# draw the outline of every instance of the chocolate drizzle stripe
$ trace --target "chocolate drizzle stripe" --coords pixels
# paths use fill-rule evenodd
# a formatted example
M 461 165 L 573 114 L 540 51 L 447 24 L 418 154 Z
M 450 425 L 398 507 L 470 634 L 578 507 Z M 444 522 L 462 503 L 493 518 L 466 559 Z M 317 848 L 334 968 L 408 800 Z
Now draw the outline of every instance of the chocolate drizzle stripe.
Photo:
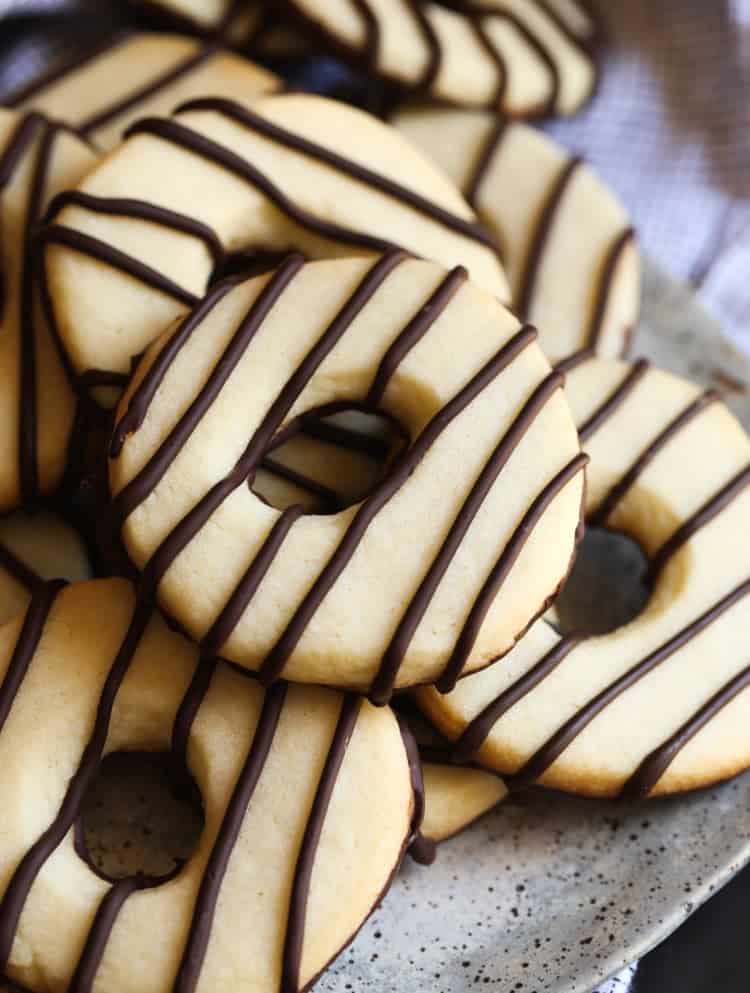
M 203 98 L 190 101 L 180 106 L 175 113 L 194 111 L 213 111 L 256 133 L 297 153 L 302 154 L 392 198 L 456 233 L 483 244 L 495 251 L 494 239 L 478 221 L 463 218 L 391 179 L 339 154 L 331 149 L 311 141 L 298 134 L 284 129 L 245 107 L 230 100 L 219 98 Z
M 481 145 L 476 164 L 465 187 L 464 195 L 466 200 L 472 207 L 476 208 L 479 192 L 507 132 L 509 123 L 506 118 L 498 116 Z
M 595 350 L 599 344 L 603 328 L 610 297 L 619 264 L 628 246 L 635 241 L 635 232 L 632 227 L 628 227 L 617 237 L 610 248 L 604 261 L 591 318 L 586 337 L 587 346 Z
M 582 365 L 596 357 L 595 349 L 589 348 L 584 348 L 573 353 L 555 364 L 554 368 L 558 371 L 565 375 Z
M 190 73 L 219 52 L 219 46 L 212 44 L 207 44 L 181 61 L 174 67 L 161 74 L 154 79 L 83 121 L 79 126 L 82 134 L 88 134 L 105 125 L 134 107 L 152 97 Z
M 598 508 L 589 518 L 589 523 L 595 526 L 601 526 L 608 518 L 630 489 L 656 457 L 675 437 L 709 406 L 720 399 L 715 391 L 709 390 L 697 398 L 667 425 L 646 448 L 616 484 L 609 491 Z
M 318 499 L 324 509 L 334 512 L 343 509 L 344 502 L 339 494 L 329 487 L 269 457 L 265 457 L 259 467 L 269 474 L 285 481 Z
M 453 269 L 395 340 L 385 354 L 379 365 L 375 378 L 366 399 L 366 404 L 374 407 L 380 402 L 393 374 L 412 349 L 416 346 L 444 312 L 468 277 L 468 272 L 464 267 L 460 266 Z
M 377 64 L 380 42 L 380 31 L 378 21 L 367 0 L 352 0 L 353 5 L 361 17 L 365 33 L 365 37 L 362 53 L 370 69 L 374 70 Z
M 561 34 L 576 48 L 585 56 L 590 60 L 591 58 L 591 39 L 587 36 L 582 36 L 576 32 L 565 18 L 559 14 L 548 0 L 534 0 L 536 5 L 556 27 Z
M 699 510 L 683 523 L 652 557 L 649 567 L 647 580 L 654 583 L 669 560 L 693 537 L 716 518 L 722 511 L 750 485 L 750 465 L 735 475 L 727 484 L 705 503 Z
M 260 550 L 253 560 L 201 644 L 203 653 L 207 655 L 217 655 L 234 630 L 268 571 L 292 526 L 303 515 L 303 509 L 295 505 L 284 510 L 275 522 Z
M 640 381 L 646 374 L 650 366 L 646 360 L 639 360 L 630 369 L 621 383 L 592 414 L 579 429 L 579 437 L 582 443 L 586 441 L 604 425 L 627 399 Z
M 434 596 L 475 518 L 502 471 L 537 418 L 552 397 L 563 385 L 563 375 L 553 371 L 536 387 L 484 466 L 450 527 L 438 553 L 431 563 L 414 595 L 405 610 L 390 642 L 383 655 L 380 667 L 371 689 L 371 699 L 377 703 L 385 703 L 391 698 L 396 678 L 415 633 L 428 610 Z
M 521 700 L 531 692 L 565 660 L 570 653 L 583 639 L 578 636 L 565 636 L 537 663 L 527 672 L 483 709 L 466 727 L 449 754 L 452 760 L 459 763 L 470 762 L 481 748 L 499 720 Z
M 133 278 L 189 307 L 193 307 L 199 302 L 199 298 L 176 283 L 162 273 L 136 258 L 95 237 L 80 231 L 53 223 L 39 232 L 39 242 L 45 246 L 52 245 L 61 245 L 104 264 Z
M 414 799 L 414 812 L 412 818 L 410 835 L 407 843 L 408 851 L 413 860 L 422 865 L 432 865 L 436 856 L 436 843 L 425 837 L 421 830 L 424 819 L 426 807 L 425 791 L 421 757 L 414 734 L 402 714 L 395 713 L 397 719 L 408 761 Z
M 329 240 L 354 246 L 378 253 L 388 252 L 398 248 L 394 243 L 359 231 L 355 231 L 321 219 L 295 203 L 266 176 L 250 163 L 229 149 L 172 119 L 146 118 L 136 123 L 125 132 L 126 138 L 140 134 L 148 134 L 182 148 L 231 173 L 260 191 L 283 213 L 295 223 Z
M 107 891 L 98 908 L 91 928 L 68 989 L 68 993 L 91 993 L 109 938 L 120 911 L 126 900 L 144 885 L 138 877 L 120 879 Z
M 115 425 L 110 446 L 110 457 L 114 459 L 119 456 L 128 435 L 137 431 L 145 419 L 151 402 L 176 356 L 195 330 L 236 283 L 229 280 L 216 286 L 200 304 L 191 313 L 187 315 L 154 360 L 138 385 L 131 394 L 126 411 Z
M 442 59 L 442 53 L 439 39 L 435 30 L 430 22 L 422 5 L 413 1 L 409 7 L 415 19 L 428 53 L 425 68 L 417 83 L 417 89 L 423 92 L 429 92 L 432 88 L 440 70 Z
M 124 521 L 153 491 L 215 401 L 242 359 L 258 331 L 282 295 L 304 264 L 302 257 L 294 255 L 276 270 L 258 295 L 200 390 L 153 455 L 143 467 L 120 491 L 112 501 L 112 511 L 116 520 Z
M 18 583 L 24 587 L 29 593 L 33 593 L 44 583 L 44 579 L 11 550 L 7 545 L 0 543 L 0 568 L 8 574 Z
M 562 491 L 584 468 L 589 458 L 582 453 L 572 459 L 542 490 L 531 505 L 519 524 L 484 584 L 469 614 L 457 641 L 455 648 L 437 684 L 440 693 L 448 693 L 454 688 L 464 669 L 480 631 L 485 618 L 502 585 L 512 569 L 532 533 L 548 508 Z
M 187 753 L 190 734 L 197 714 L 205 699 L 217 668 L 217 663 L 215 659 L 201 659 L 196 667 L 188 689 L 178 709 L 173 726 L 172 732 L 171 751 L 175 766 L 183 773 L 189 768 Z
M 22 627 L 4 677 L 0 685 L 0 731 L 1 733 L 42 636 L 48 618 L 57 596 L 66 584 L 59 580 L 44 585 L 35 592 L 27 609 Z
M 391 273 L 406 257 L 399 251 L 387 254 L 376 261 L 326 330 L 281 390 L 232 471 L 209 490 L 167 536 L 153 555 L 143 571 L 142 578 L 143 589 L 151 596 L 164 574 L 174 560 L 226 498 L 252 474 L 282 422 L 320 365 Z
M 260 668 L 259 677 L 264 684 L 269 685 L 282 676 L 285 667 L 313 616 L 352 558 L 369 526 L 380 511 L 408 480 L 427 453 L 455 418 L 462 414 L 466 409 L 536 337 L 536 331 L 527 327 L 522 329 L 493 356 L 484 366 L 430 421 L 416 440 L 398 457 L 390 473 L 381 484 L 358 508 L 348 528 L 335 551 L 299 605 Z M 372 701 L 379 704 L 384 701 L 379 698 Z
M 136 608 L 120 649 L 106 679 L 98 707 L 92 735 L 84 750 L 79 766 L 71 780 L 59 811 L 52 823 L 21 859 L 0 902 L 0 972 L 7 967 L 19 921 L 28 895 L 38 874 L 70 830 L 79 814 L 84 797 L 97 772 L 106 743 L 111 715 L 117 693 L 127 672 L 150 619 L 150 610 L 140 603 Z
M 582 164 L 582 160 L 576 156 L 566 163 L 553 184 L 542 206 L 529 243 L 516 297 L 516 309 L 522 320 L 528 319 L 531 310 L 537 279 L 554 224 L 575 175 Z
M 747 580 L 721 599 L 702 615 L 617 679 L 593 698 L 559 728 L 545 744 L 540 747 L 537 751 L 511 779 L 514 786 L 526 785 L 539 779 L 568 747 L 607 706 L 716 621 L 727 611 L 750 593 L 750 580 Z
M 52 200 L 45 217 L 48 222 L 67 206 L 77 206 L 96 213 L 145 221 L 191 236 L 203 242 L 211 257 L 215 267 L 220 267 L 224 258 L 223 247 L 217 235 L 209 226 L 194 218 L 148 202 L 130 198 L 109 198 L 96 196 L 77 190 L 61 192 Z
M 330 802 L 349 743 L 354 732 L 362 701 L 360 697 L 346 696 L 316 793 L 297 860 L 292 888 L 284 949 L 280 993 L 298 993 L 300 986 L 300 973 L 303 951 L 307 908 L 311 881 L 316 856 Z
M 335 424 L 322 420 L 305 417 L 300 424 L 299 432 L 303 435 L 321 442 L 351 451 L 378 461 L 385 460 L 389 454 L 390 446 L 386 440 L 372 435 L 368 435 L 351 429 L 339 424 Z M 344 405 L 343 410 L 350 409 L 348 405 Z
M 623 787 L 622 795 L 630 799 L 645 799 L 658 783 L 679 752 L 715 717 L 738 696 L 750 687 L 750 665 L 728 682 L 718 691 L 687 721 L 661 745 L 647 756 Z
M 187 939 L 173 988 L 173 993 L 193 993 L 197 987 L 211 936 L 216 907 L 226 872 L 247 812 L 269 755 L 286 698 L 287 686 L 281 683 L 266 694 L 250 749 L 235 786 L 200 884 Z

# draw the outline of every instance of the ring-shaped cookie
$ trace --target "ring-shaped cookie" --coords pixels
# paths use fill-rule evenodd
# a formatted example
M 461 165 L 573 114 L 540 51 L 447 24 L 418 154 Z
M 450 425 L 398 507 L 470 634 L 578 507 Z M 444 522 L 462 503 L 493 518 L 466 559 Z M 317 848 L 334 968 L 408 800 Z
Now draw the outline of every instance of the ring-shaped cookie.
M 136 600 L 131 586 L 121 579 L 70 586 L 50 585 L 35 597 L 26 615 L 0 629 L 0 747 L 3 829 L 0 847 L 0 970 L 35 993 L 57 988 L 77 993 L 205 993 L 221 989 L 231 993 L 295 993 L 308 985 L 356 931 L 380 899 L 403 855 L 415 804 L 408 751 L 393 712 L 328 690 L 280 684 L 266 694 L 257 682 L 221 663 L 197 665 L 197 650 Z M 205 824 L 197 849 L 176 875 L 160 880 L 137 877 L 114 881 L 100 876 L 77 850 L 75 826 L 84 796 L 107 753 L 125 750 L 171 752 L 179 768 L 187 766 L 202 795 Z
M 249 249 L 283 253 L 293 246 L 309 258 L 379 254 L 395 246 L 449 266 L 463 263 L 477 282 L 504 301 L 508 287 L 492 240 L 449 181 L 393 128 L 364 113 L 333 101 L 306 94 L 263 98 L 251 107 L 220 99 L 196 101 L 170 119 L 150 118 L 131 126 L 128 139 L 77 190 L 58 200 L 45 233 L 47 281 L 58 335 L 83 386 L 125 385 L 133 359 L 178 316 L 199 302 L 224 254 Z
M 34 233 L 50 199 L 66 187 L 76 184 L 98 160 L 91 148 L 75 133 L 35 112 L 20 114 L 0 109 L 0 361 L 0 514 L 22 504 L 31 507 L 57 487 L 64 473 L 75 413 L 75 397 L 42 310 L 39 280 L 40 260 L 35 247 Z
M 633 364 L 585 358 L 568 373 L 567 393 L 585 449 L 591 456 L 587 483 L 587 519 L 637 539 L 648 559 L 652 596 L 645 610 L 626 626 L 597 637 L 560 636 L 546 621 L 539 621 L 497 667 L 469 678 L 445 698 L 430 689 L 419 690 L 419 705 L 440 730 L 456 744 L 457 757 L 472 758 L 521 782 L 537 781 L 554 788 L 592 795 L 656 795 L 692 789 L 732 776 L 750 765 L 750 730 L 747 719 L 750 682 L 750 570 L 746 540 L 750 518 L 750 438 L 716 395 L 642 362 Z
M 465 106 L 486 107 L 516 117 L 573 113 L 589 98 L 596 84 L 597 67 L 591 53 L 597 25 L 587 6 L 575 0 L 448 0 L 283 0 L 283 5 L 316 40 L 362 69 L 401 89 L 444 102 Z
M 386 702 L 394 688 L 439 680 L 445 686 L 505 652 L 555 592 L 569 569 L 581 508 L 584 461 L 560 386 L 529 329 L 466 278 L 465 273 L 388 252 L 380 260 L 354 259 L 307 263 L 293 256 L 273 274 L 219 290 L 199 310 L 154 344 L 143 359 L 118 410 L 109 466 L 114 517 L 147 596 L 153 596 L 211 654 L 219 654 L 259 673 L 267 684 L 280 677 L 368 691 L 376 702 Z M 411 440 L 367 499 L 328 517 L 305 517 L 297 506 L 281 513 L 258 498 L 247 486 L 267 449 L 304 415 L 340 405 L 363 404 L 397 420 Z
M 553 362 L 586 348 L 610 359 L 624 356 L 640 312 L 640 260 L 637 240 L 625 209 L 613 192 L 580 157 L 571 154 L 536 128 L 479 111 L 416 107 L 398 112 L 391 122 L 445 171 L 498 241 L 511 288 L 513 309 L 521 319 L 540 328 L 540 345 Z

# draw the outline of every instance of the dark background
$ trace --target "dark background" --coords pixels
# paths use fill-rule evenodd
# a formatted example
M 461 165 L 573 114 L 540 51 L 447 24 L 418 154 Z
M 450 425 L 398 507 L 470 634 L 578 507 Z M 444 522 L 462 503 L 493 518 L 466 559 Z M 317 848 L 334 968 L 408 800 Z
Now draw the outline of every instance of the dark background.
M 635 983 L 634 993 L 750 993 L 750 870 L 747 870 L 691 918 L 676 934 L 641 963 Z M 119 0 L 0 0 L 0 99 L 54 61 L 97 44 L 111 32 L 130 23 L 126 4 Z M 354 95 L 359 87 L 329 62 L 316 65 L 309 63 L 282 67 L 294 74 L 295 82 L 307 81 L 317 89 L 326 89 L 329 80 L 335 80 L 339 94 L 349 87 Z

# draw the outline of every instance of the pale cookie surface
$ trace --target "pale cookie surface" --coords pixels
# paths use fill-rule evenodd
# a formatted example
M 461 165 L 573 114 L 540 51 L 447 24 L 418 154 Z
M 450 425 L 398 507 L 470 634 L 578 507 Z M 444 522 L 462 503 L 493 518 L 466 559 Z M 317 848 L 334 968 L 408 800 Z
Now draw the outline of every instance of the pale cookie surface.
M 71 581 L 81 581 L 91 577 L 91 567 L 85 546 L 77 532 L 58 516 L 45 512 L 30 514 L 20 511 L 0 520 L 0 625 L 5 623 L 26 608 L 32 595 L 45 581 L 61 578 Z
M 309 258 L 379 254 L 394 245 L 446 265 L 465 264 L 475 282 L 504 300 L 509 290 L 491 238 L 449 181 L 393 128 L 358 110 L 317 96 L 289 95 L 261 99 L 251 107 L 221 100 L 196 101 L 172 118 L 149 118 L 132 126 L 129 139 L 73 194 L 59 202 L 53 225 L 47 229 L 47 275 L 59 332 L 77 372 L 92 384 L 125 384 L 133 356 L 139 354 L 159 333 L 203 296 L 212 273 L 227 254 L 246 249 L 282 253 L 294 246 Z
M 515 313 L 540 328 L 540 343 L 551 360 L 556 360 L 587 347 L 606 357 L 619 357 L 624 353 L 640 312 L 640 257 L 627 212 L 615 196 L 581 159 L 572 156 L 554 141 L 533 128 L 479 111 L 415 108 L 402 111 L 392 121 L 409 138 L 443 168 L 472 205 L 483 222 L 496 236 L 510 282 Z
M 412 830 L 413 786 L 405 744 L 393 712 L 328 690 L 280 684 L 270 691 L 222 663 L 197 665 L 197 651 L 155 614 L 137 605 L 129 583 L 114 580 L 47 588 L 36 596 L 26 616 L 0 628 L 0 754 L 2 758 L 3 831 L 0 855 L 0 969 L 35 993 L 52 989 L 117 993 L 202 993 L 221 989 L 231 993 L 292 993 L 305 987 L 352 937 L 387 888 Z M 177 766 L 187 766 L 202 796 L 205 826 L 194 855 L 170 878 L 109 880 L 96 873 L 76 846 L 75 827 L 83 799 L 105 755 L 119 751 L 171 752 Z
M 124 129 L 135 120 L 148 114 L 169 114 L 182 102 L 209 93 L 214 96 L 248 100 L 279 88 L 280 80 L 267 70 L 217 46 L 170 34 L 134 34 L 114 42 L 73 64 L 33 84 L 10 101 L 18 109 L 35 109 L 75 127 L 100 149 L 110 150 L 120 143 Z
M 0 512 L 11 510 L 22 503 L 32 504 L 59 484 L 64 471 L 75 410 L 74 396 L 44 314 L 37 275 L 40 263 L 32 237 L 49 201 L 57 192 L 78 182 L 94 165 L 97 157 L 79 137 L 33 113 L 20 114 L 0 109 L 0 267 L 0 453 Z
M 419 691 L 419 704 L 445 735 L 458 743 L 454 752 L 524 781 L 595 796 L 663 794 L 697 788 L 733 775 L 750 765 L 750 734 L 747 720 L 750 680 L 750 570 L 745 539 L 750 525 L 750 438 L 716 396 L 648 365 L 589 359 L 570 370 L 566 389 L 585 450 L 591 454 L 587 490 L 587 517 L 592 523 L 629 535 L 639 542 L 649 562 L 650 602 L 634 621 L 608 634 L 590 638 L 562 637 L 540 620 L 498 666 L 465 681 L 446 698 L 431 690 Z
M 533 0 L 493 0 L 474 2 L 435 3 L 430 0 L 288 0 L 285 6 L 294 12 L 313 36 L 369 72 L 410 91 L 455 104 L 499 110 L 518 117 L 574 113 L 589 98 L 596 84 L 597 70 L 590 45 L 596 28 L 588 12 L 574 0 L 551 4 Z
M 195 316 L 177 323 L 145 356 L 118 410 L 109 467 L 114 519 L 143 583 L 205 648 L 260 672 L 267 683 L 279 677 L 370 691 L 374 700 L 386 701 L 394 688 L 440 679 L 444 685 L 502 655 L 556 591 L 570 564 L 581 507 L 584 461 L 561 388 L 561 375 L 551 372 L 534 336 L 492 297 L 467 281 L 466 273 L 388 253 L 378 260 L 355 259 L 308 263 L 292 256 L 274 274 L 219 288 Z M 412 441 L 366 501 L 327 517 L 302 516 L 298 507 L 281 514 L 254 495 L 246 484 L 276 436 L 299 417 L 332 403 L 365 404 L 395 418 Z

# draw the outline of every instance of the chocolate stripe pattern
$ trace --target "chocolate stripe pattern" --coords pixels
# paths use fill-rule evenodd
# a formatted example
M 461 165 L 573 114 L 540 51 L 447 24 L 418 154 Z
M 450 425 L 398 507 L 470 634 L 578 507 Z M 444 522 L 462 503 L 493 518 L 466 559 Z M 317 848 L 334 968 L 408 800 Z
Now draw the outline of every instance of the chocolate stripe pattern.
M 518 787 L 538 780 L 572 742 L 607 706 L 686 644 L 715 622 L 750 593 L 750 579 L 741 584 L 714 604 L 711 608 L 630 669 L 597 695 L 561 726 L 555 734 L 537 751 L 511 779 L 514 786 Z M 689 739 L 678 733 L 677 739 L 665 743 L 666 753 L 661 750 L 647 760 L 647 770 L 657 769 L 669 754 L 671 760 L 682 745 Z M 712 711 L 709 704 L 709 709 L 700 711 L 698 721 L 710 719 Z M 640 785 L 645 784 L 649 777 L 645 775 L 641 779 L 636 772 L 636 782 Z M 631 782 L 631 792 L 635 788 Z
M 387 702 L 393 691 L 394 682 L 410 643 L 439 585 L 485 499 L 498 477 L 536 418 L 545 407 L 549 399 L 562 387 L 563 377 L 554 371 L 537 387 L 491 455 L 473 486 L 450 529 L 437 555 L 433 560 L 418 589 L 407 607 L 385 652 L 371 691 L 373 701 Z
M 611 702 L 714 623 L 750 593 L 749 579 L 717 601 L 702 614 L 612 683 L 570 718 L 525 764 L 511 781 L 516 788 L 540 779 L 575 739 Z M 650 794 L 679 752 L 728 705 L 750 685 L 749 666 L 731 679 L 643 761 L 622 788 L 623 796 L 643 799 Z M 513 706 L 530 693 L 567 658 L 584 639 L 577 636 L 569 636 L 560 640 L 544 657 L 513 685 L 489 704 L 468 724 L 452 751 L 456 758 L 465 761 L 476 755 L 498 722 Z M 642 474 L 675 439 L 720 399 L 715 392 L 710 389 L 688 404 L 657 434 L 608 493 L 592 518 L 593 523 L 603 525 Z M 750 465 L 737 473 L 682 524 L 652 557 L 647 578 L 652 585 L 670 560 L 689 540 L 714 521 L 750 484 Z M 627 417 L 627 407 L 623 405 L 646 370 L 645 365 L 636 365 L 590 420 L 594 425 L 588 433 L 589 438 L 617 413 Z M 587 359 L 590 354 L 586 353 L 570 364 L 574 366 Z
M 327 28 L 293 0 L 285 0 L 285 7 L 298 17 L 300 24 L 309 33 L 333 46 L 340 55 L 361 69 L 363 61 L 371 72 L 379 75 L 393 85 L 425 95 L 447 96 L 435 88 L 446 56 L 445 47 L 451 42 L 437 33 L 432 18 L 440 7 L 423 0 L 401 0 L 396 9 L 416 26 L 424 47 L 424 69 L 412 78 L 406 66 L 399 74 L 381 67 L 382 28 L 380 15 L 368 0 L 354 0 L 353 5 L 359 15 L 363 29 L 363 41 L 355 48 L 340 41 L 333 28 Z M 507 25 L 535 55 L 548 74 L 549 95 L 541 104 L 527 109 L 526 116 L 544 116 L 556 111 L 561 87 L 560 72 L 553 50 L 520 16 L 500 5 L 486 7 L 462 0 L 441 0 L 441 6 L 450 8 L 465 21 L 475 36 L 478 48 L 487 55 L 495 67 L 497 80 L 493 93 L 486 103 L 492 110 L 503 105 L 510 74 L 509 64 L 500 46 L 494 39 L 490 28 L 498 23 Z M 542 0 L 530 0 L 536 14 L 544 19 L 549 26 L 590 60 L 592 45 L 583 39 Z M 460 102 L 460 93 L 456 93 L 454 100 Z
M 280 678 L 288 661 L 316 611 L 353 556 L 370 523 L 388 501 L 395 495 L 449 424 L 467 408 L 471 403 L 536 337 L 536 332 L 529 328 L 524 328 L 510 340 L 430 422 L 411 446 L 403 453 L 379 488 L 360 506 L 338 547 L 297 609 L 281 635 L 263 662 L 259 674 L 261 680 L 267 685 Z M 386 702 L 385 696 L 375 695 L 372 702 L 379 704 Z
M 594 433 L 601 429 L 615 413 L 625 402 L 637 385 L 647 373 L 649 368 L 649 363 L 644 360 L 640 360 L 632 365 L 622 382 L 590 416 L 579 428 L 579 436 L 582 443 L 588 441 Z
M 232 852 L 240 833 L 245 816 L 269 754 L 284 704 L 287 686 L 281 684 L 267 692 L 249 753 L 234 790 L 215 841 L 200 887 L 188 936 L 174 987 L 174 993 L 195 993 L 210 937 L 216 905 Z
M 530 239 L 514 303 L 519 316 L 525 321 L 531 318 L 537 293 L 537 280 L 551 243 L 551 237 L 556 224 L 564 221 L 566 197 L 572 187 L 574 179 L 584 163 L 580 157 L 573 157 L 562 167 L 541 205 Z M 626 250 L 635 240 L 635 230 L 630 225 L 615 235 L 611 244 L 599 267 L 590 319 L 583 338 L 583 350 L 595 351 L 600 342 L 611 294 L 614 287 L 619 264 Z M 476 164 L 471 172 L 464 188 L 464 196 L 481 217 L 482 213 L 479 201 L 483 186 L 506 137 L 511 133 L 512 124 L 501 118 L 491 126 L 479 149 Z
M 399 251 L 385 255 L 372 267 L 353 294 L 286 384 L 251 439 L 232 472 L 212 487 L 208 492 L 171 532 L 152 556 L 143 573 L 143 588 L 151 596 L 171 563 L 227 497 L 250 476 L 291 408 L 318 367 L 386 279 L 392 270 L 403 261 L 404 257 Z M 171 460 L 173 454 L 168 451 L 161 456 Z
M 138 604 L 116 658 L 107 676 L 99 702 L 92 735 L 84 750 L 79 766 L 71 780 L 57 816 L 37 841 L 26 853 L 13 874 L 0 903 L 0 971 L 6 971 L 19 920 L 29 893 L 39 873 L 48 859 L 56 850 L 79 816 L 83 799 L 97 772 L 106 743 L 112 711 L 117 694 L 143 636 L 151 616 L 150 607 Z
M 215 98 L 200 98 L 183 104 L 176 110 L 177 114 L 193 111 L 208 111 L 217 113 L 277 144 L 335 169 L 339 172 L 396 200 L 456 233 L 486 245 L 494 250 L 494 241 L 486 230 L 477 222 L 464 219 L 392 180 L 366 167 L 296 133 L 287 130 L 231 100 Z

